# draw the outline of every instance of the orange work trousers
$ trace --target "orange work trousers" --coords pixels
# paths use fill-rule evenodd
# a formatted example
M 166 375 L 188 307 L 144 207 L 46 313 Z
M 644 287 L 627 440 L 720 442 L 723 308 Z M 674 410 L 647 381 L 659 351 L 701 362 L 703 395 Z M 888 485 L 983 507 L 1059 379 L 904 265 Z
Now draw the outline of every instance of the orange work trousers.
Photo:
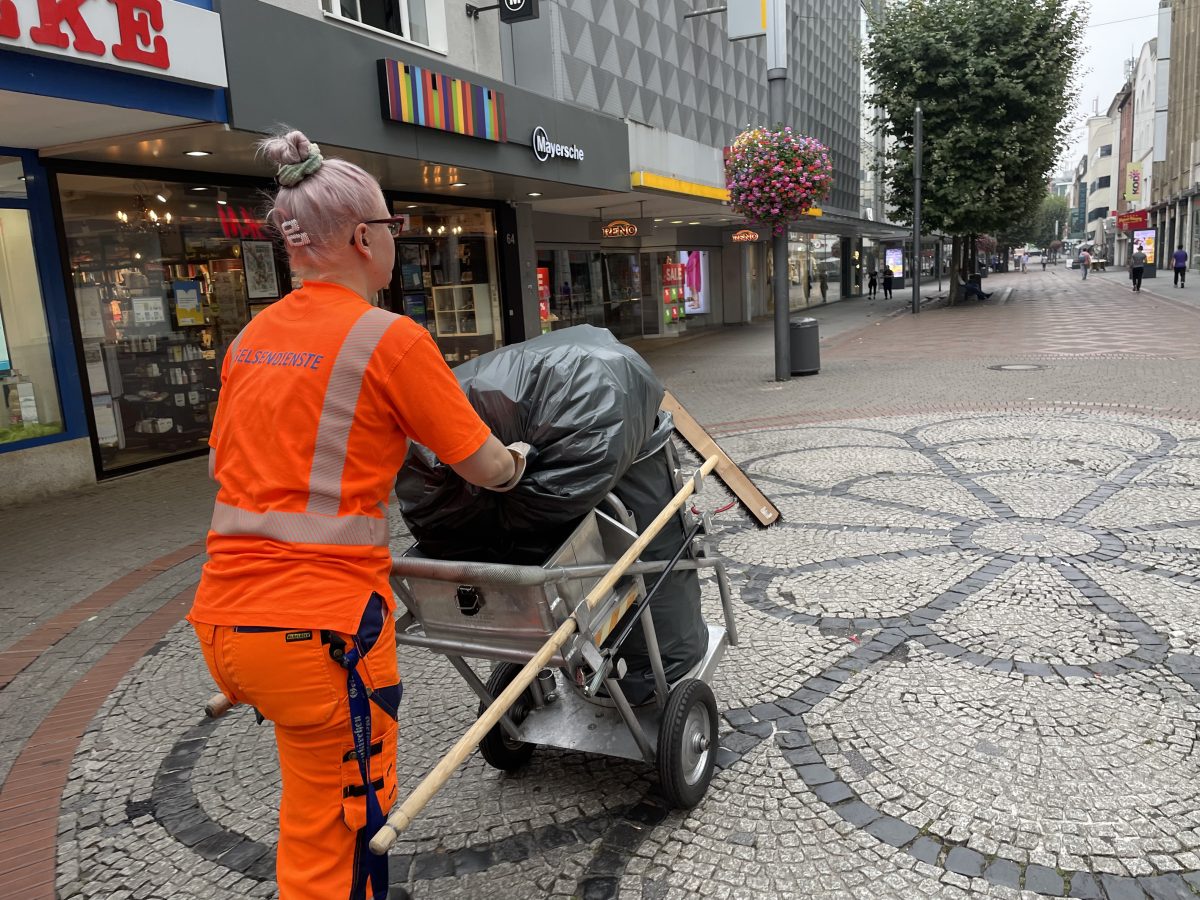
M 373 895 L 364 862 L 367 858 L 366 798 L 351 731 L 346 671 L 330 657 L 329 632 L 301 629 L 258 630 L 194 623 L 210 673 L 220 689 L 232 702 L 252 705 L 274 725 L 282 778 L 277 859 L 277 877 L 280 900 L 386 900 Z M 385 815 L 396 800 L 397 724 L 393 709 L 399 698 L 399 680 L 392 617 L 386 615 L 379 637 L 356 669 L 369 689 L 382 697 L 394 697 L 392 713 L 371 702 L 370 775 Z M 354 636 L 340 634 L 349 647 Z

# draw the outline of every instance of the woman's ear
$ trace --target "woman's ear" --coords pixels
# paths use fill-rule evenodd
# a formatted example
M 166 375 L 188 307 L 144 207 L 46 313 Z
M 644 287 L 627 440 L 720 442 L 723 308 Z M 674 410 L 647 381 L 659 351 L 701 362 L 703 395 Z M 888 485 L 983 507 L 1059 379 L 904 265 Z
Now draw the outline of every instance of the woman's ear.
M 365 253 L 369 245 L 367 237 L 367 226 L 360 223 L 355 229 L 352 240 L 352 243 L 357 251 L 361 253 Z

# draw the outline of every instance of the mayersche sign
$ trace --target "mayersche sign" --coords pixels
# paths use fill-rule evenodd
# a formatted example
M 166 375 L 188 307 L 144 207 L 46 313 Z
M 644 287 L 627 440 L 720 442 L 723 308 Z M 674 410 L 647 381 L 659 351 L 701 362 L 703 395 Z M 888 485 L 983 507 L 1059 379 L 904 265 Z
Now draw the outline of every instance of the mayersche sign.
M 585 153 L 583 149 L 573 144 L 564 144 L 553 141 L 549 136 L 544 127 L 538 125 L 533 132 L 531 142 L 535 157 L 542 162 L 547 162 L 552 159 L 557 158 L 584 161 Z

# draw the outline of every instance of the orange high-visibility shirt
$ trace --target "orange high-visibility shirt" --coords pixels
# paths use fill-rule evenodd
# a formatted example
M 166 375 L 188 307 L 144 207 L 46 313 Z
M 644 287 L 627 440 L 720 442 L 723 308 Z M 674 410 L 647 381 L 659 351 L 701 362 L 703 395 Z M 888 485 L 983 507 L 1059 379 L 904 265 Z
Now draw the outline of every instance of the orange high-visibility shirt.
M 371 306 L 344 286 L 310 281 L 255 317 L 231 344 L 222 367 L 222 388 L 211 438 L 210 473 L 219 485 L 201 581 L 189 620 L 215 625 L 298 626 L 354 632 L 370 594 L 377 591 L 392 605 L 386 503 L 396 474 L 405 459 L 409 437 L 427 447 L 448 465 L 462 461 L 481 448 L 491 432 L 470 404 L 427 331 L 412 320 Z

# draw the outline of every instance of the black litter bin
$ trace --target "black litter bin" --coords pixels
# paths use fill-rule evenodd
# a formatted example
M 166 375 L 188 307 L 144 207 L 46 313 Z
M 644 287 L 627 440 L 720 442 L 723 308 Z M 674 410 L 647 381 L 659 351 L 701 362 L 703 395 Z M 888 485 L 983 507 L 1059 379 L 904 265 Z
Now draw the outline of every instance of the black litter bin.
M 795 375 L 806 375 L 818 373 L 820 369 L 819 330 L 817 319 L 809 317 L 790 320 L 789 336 L 790 340 L 790 374 Z

